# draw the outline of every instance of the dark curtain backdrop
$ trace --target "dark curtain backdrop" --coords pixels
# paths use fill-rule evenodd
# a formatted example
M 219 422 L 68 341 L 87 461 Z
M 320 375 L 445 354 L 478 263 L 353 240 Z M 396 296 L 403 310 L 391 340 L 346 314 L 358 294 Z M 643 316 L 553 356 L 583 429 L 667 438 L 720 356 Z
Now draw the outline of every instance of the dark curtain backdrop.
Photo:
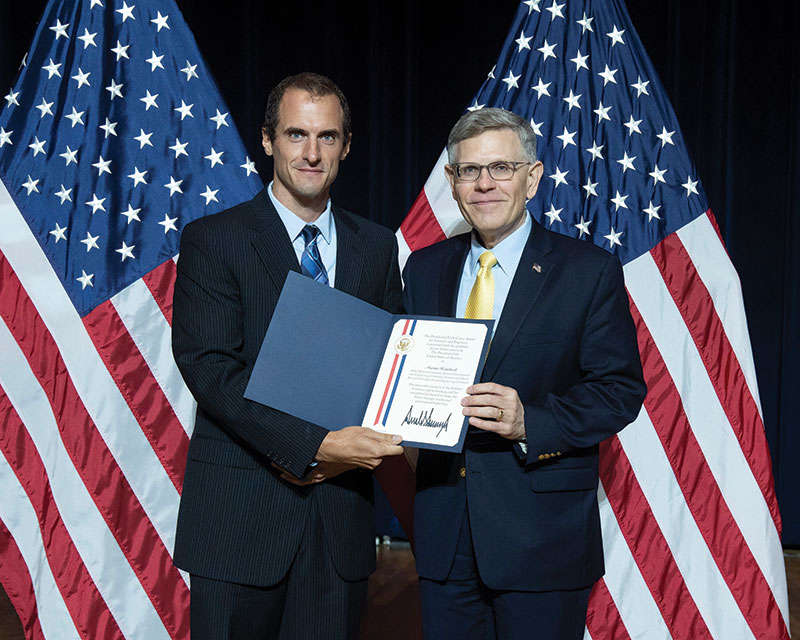
M 669 93 L 735 266 L 740 273 L 784 526 L 784 544 L 800 546 L 800 466 L 792 460 L 800 449 L 800 285 L 800 3 L 764 0 L 754 5 L 743 0 L 628 0 L 629 13 Z M 442 2 L 403 0 L 388 2 L 335 2 L 316 0 L 294 2 L 177 0 L 215 76 L 246 145 L 262 176 L 269 176 L 272 170 L 260 147 L 260 126 L 267 91 L 284 75 L 311 69 L 332 76 L 348 95 L 353 113 L 353 147 L 334 188 L 337 203 L 395 229 L 418 193 L 444 145 L 447 132 L 492 67 L 518 2 L 512 0 Z M 0 0 L 0 91 L 5 95 L 34 31 L 44 0 Z

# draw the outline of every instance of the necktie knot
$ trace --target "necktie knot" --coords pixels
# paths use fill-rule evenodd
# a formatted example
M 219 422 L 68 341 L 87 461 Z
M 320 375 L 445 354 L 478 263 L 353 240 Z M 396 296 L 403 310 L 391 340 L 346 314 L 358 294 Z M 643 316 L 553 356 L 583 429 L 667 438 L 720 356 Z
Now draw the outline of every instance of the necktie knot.
M 320 256 L 317 244 L 318 235 L 321 231 L 315 226 L 311 225 L 307 225 L 302 229 L 301 234 L 305 243 L 305 247 L 301 257 L 300 264 L 302 273 L 318 282 L 325 284 L 329 284 L 327 272 Z
M 304 240 L 306 247 L 315 240 L 320 231 L 316 226 L 311 225 L 307 225 L 302 229 L 301 234 Z
M 487 250 L 480 255 L 479 259 L 479 263 L 482 268 L 486 268 L 491 269 L 497 264 L 497 260 L 492 251 Z

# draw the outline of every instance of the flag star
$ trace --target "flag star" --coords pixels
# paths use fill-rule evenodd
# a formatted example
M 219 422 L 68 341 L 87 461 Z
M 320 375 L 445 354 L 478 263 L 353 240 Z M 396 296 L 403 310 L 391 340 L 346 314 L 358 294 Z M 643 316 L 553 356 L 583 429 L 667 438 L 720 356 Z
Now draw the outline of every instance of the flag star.
M 697 190 L 698 181 L 692 181 L 691 176 L 687 176 L 687 182 L 680 185 L 687 190 L 687 197 L 689 197 L 692 193 L 700 195 Z
M 88 230 L 87 233 L 87 237 L 79 242 L 86 244 L 87 250 L 87 254 L 92 248 L 99 249 L 97 242 L 100 236 L 92 236 Z
M 19 103 L 17 99 L 20 94 L 19 90 L 17 92 L 10 91 L 4 98 L 7 102 L 7 107 L 14 105 L 19 106 Z
M 175 180 L 173 176 L 170 177 L 170 182 L 164 185 L 164 187 L 170 190 L 170 198 L 176 193 L 183 193 L 181 186 L 183 180 Z
M 525 37 L 524 31 L 521 31 L 519 38 L 515 40 L 518 46 L 518 53 L 525 49 L 530 49 L 529 43 L 532 37 Z
M 158 10 L 157 18 L 151 19 L 151 23 L 157 24 L 157 33 L 163 28 L 170 29 L 169 24 L 168 26 L 167 22 L 169 15 L 163 16 L 161 14 Z
M 41 113 L 40 118 L 42 118 L 46 115 L 53 115 L 51 108 L 54 103 L 49 101 L 49 104 L 43 96 L 41 104 L 36 106 L 35 108 L 39 109 Z
M 93 46 L 97 47 L 97 46 L 94 40 L 98 32 L 90 33 L 86 27 L 83 35 L 78 37 L 79 40 L 83 41 L 84 49 L 88 48 L 89 45 Z
M 239 166 L 247 171 L 246 175 L 249 177 L 251 173 L 255 172 L 257 173 L 254 162 L 248 157 L 246 157 L 245 163 Z
M 14 145 L 9 136 L 13 133 L 13 130 L 7 132 L 4 128 L 0 127 L 0 148 L 6 144 Z
M 531 89 L 537 91 L 538 94 L 537 99 L 544 95 L 550 96 L 548 89 L 551 83 L 544 83 L 540 76 L 538 84 L 531 87 Z
M 621 195 L 617 189 L 614 199 L 612 197 L 611 202 L 615 204 L 615 211 L 617 211 L 621 208 L 629 209 L 626 203 L 626 199 L 630 196 L 628 195 Z
M 27 190 L 27 195 L 30 196 L 32 192 L 40 193 L 37 186 L 39 179 L 33 180 L 29 173 L 26 182 L 21 185 Z
M 181 107 L 173 109 L 181 114 L 181 122 L 187 116 L 194 117 L 191 111 L 193 104 L 186 105 L 182 99 L 181 102 Z
M 57 244 L 59 240 L 66 240 L 65 232 L 67 231 L 67 227 L 61 227 L 57 222 L 55 228 L 48 233 L 55 237 L 55 241 Z
M 676 131 L 667 132 L 666 128 L 662 126 L 662 132 L 656 136 L 661 140 L 662 144 L 661 143 L 662 148 L 667 144 L 674 145 L 672 138 Z
M 61 199 L 60 204 L 64 204 L 67 200 L 68 201 L 72 202 L 71 193 L 72 189 L 66 189 L 62 183 L 60 191 L 55 192 L 54 194 Z
M 644 213 L 648 214 L 648 221 L 652 221 L 654 217 L 655 218 L 660 219 L 658 212 L 661 206 L 654 206 L 650 200 L 648 207 L 642 210 Z
M 576 146 L 576 143 L 574 142 L 574 138 L 578 131 L 572 132 L 568 132 L 566 125 L 562 134 L 555 137 L 561 140 L 563 144 L 562 149 L 566 147 L 571 144 Z
M 632 113 L 629 120 L 627 123 L 623 123 L 623 126 L 628 127 L 629 131 L 628 135 L 630 136 L 635 132 L 641 134 L 641 129 L 640 131 L 639 126 L 643 120 L 634 120 Z
M 27 61 L 29 53 L 27 51 L 23 57 L 23 59 L 21 65 L 23 67 L 27 67 Z
M 129 18 L 136 20 L 132 12 L 135 7 L 135 5 L 128 6 L 124 0 L 122 9 L 117 9 L 116 12 L 120 13 L 122 18 L 123 23 Z
M 110 49 L 116 55 L 116 59 L 117 63 L 122 57 L 129 59 L 127 52 L 127 50 L 131 45 L 122 45 L 118 39 L 115 47 Z
M 602 236 L 609 240 L 609 248 L 612 248 L 615 244 L 622 247 L 619 237 L 625 232 L 615 232 L 612 226 L 611 231 L 608 235 Z
M 656 164 L 653 171 L 648 174 L 653 178 L 654 182 L 654 186 L 660 182 L 667 184 L 663 176 L 669 170 L 667 169 L 660 170 Z
M 549 226 L 552 226 L 552 223 L 557 220 L 557 221 L 562 222 L 560 217 L 560 213 L 564 208 L 556 209 L 554 205 L 551 203 L 550 210 L 543 214 L 548 218 L 549 222 Z
M 46 140 L 42 141 L 39 140 L 38 137 L 35 137 L 35 141 L 29 145 L 28 145 L 30 149 L 32 149 L 34 153 L 34 158 L 40 153 L 45 153 L 44 146 L 47 142 Z
M 613 106 L 604 107 L 601 100 L 597 109 L 593 111 L 598 117 L 598 123 L 605 119 L 611 121 L 610 117 L 608 113 Z
M 121 261 L 124 262 L 128 258 L 135 259 L 133 251 L 136 245 L 132 245 L 128 246 L 123 240 L 121 249 L 119 249 L 114 251 L 121 254 Z
M 630 157 L 627 154 L 627 152 L 624 152 L 624 157 L 616 161 L 621 164 L 623 168 L 622 169 L 623 174 L 629 169 L 636 170 L 632 162 L 636 159 L 636 156 Z
M 532 118 L 530 122 L 530 123 L 533 130 L 535 134 L 536 135 L 540 137 L 543 136 L 542 130 L 543 122 L 536 123 Z
M 511 70 L 509 70 L 509 75 L 501 81 L 507 84 L 507 92 L 512 88 L 518 88 L 518 81 L 521 75 L 515 76 Z
M 554 0 L 551 6 L 546 8 L 546 10 L 551 12 L 551 21 L 558 17 L 564 18 L 562 10 L 566 3 L 561 4 L 557 4 L 556 0 Z
M 95 274 L 88 274 L 82 269 L 82 276 L 75 279 L 82 283 L 82 289 L 84 289 L 88 286 L 93 286 L 92 279 Z
M 78 89 L 85 85 L 87 86 L 91 86 L 88 80 L 89 75 L 90 76 L 91 72 L 83 72 L 80 66 L 77 74 L 70 77 L 78 82 Z
M 110 86 L 106 87 L 106 89 L 110 94 L 110 98 L 113 102 L 114 97 L 123 97 L 121 90 L 124 85 L 124 83 L 116 84 L 112 77 Z
M 54 63 L 53 59 L 50 57 L 49 64 L 42 67 L 42 69 L 48 71 L 48 79 L 52 78 L 55 75 L 61 78 L 61 74 L 58 70 L 62 63 Z
M 649 93 L 647 90 L 647 86 L 649 83 L 649 81 L 642 81 L 641 77 L 637 75 L 637 82 L 629 85 L 637 90 L 637 97 L 640 97 L 642 94 L 649 95 Z
M 104 160 L 101 154 L 97 163 L 93 163 L 91 166 L 98 169 L 98 177 L 102 175 L 105 172 L 111 175 L 112 171 L 108 168 L 111 163 L 111 160 Z
M 530 13 L 535 10 L 535 11 L 540 12 L 539 4 L 540 0 L 524 0 L 526 1 L 522 3 L 529 7 L 528 11 L 530 15 Z
M 576 21 L 577 24 L 581 25 L 582 29 L 582 34 L 587 31 L 593 32 L 593 28 L 592 28 L 591 24 L 594 19 L 594 17 L 588 18 L 585 11 L 581 20 Z
M 181 143 L 180 141 L 177 137 L 174 145 L 167 148 L 174 151 L 176 160 L 180 155 L 186 155 L 188 158 L 188 154 L 185 150 L 186 146 L 188 146 L 189 142 Z
M 206 205 L 210 204 L 211 201 L 218 202 L 216 195 L 220 189 L 213 190 L 206 184 L 206 191 L 200 194 L 206 201 Z
M 187 60 L 186 63 L 186 67 L 180 70 L 182 72 L 186 74 L 187 78 L 186 77 L 187 82 L 191 80 L 192 77 L 199 78 L 196 72 L 197 64 L 193 65 Z
M 154 134 L 151 132 L 146 134 L 140 127 L 140 132 L 139 136 L 132 138 L 137 141 L 140 145 L 140 150 L 146 145 L 153 147 L 153 145 L 149 138 Z
M 612 42 L 612 49 L 617 43 L 625 45 L 625 43 L 622 38 L 622 34 L 626 31 L 624 30 L 619 30 L 615 24 L 612 32 L 605 34 L 610 38 Z
M 596 187 L 599 183 L 598 182 L 592 183 L 590 178 L 587 177 L 587 183 L 583 187 L 586 191 L 586 197 L 593 196 L 597 197 Z
M 549 177 L 555 181 L 554 190 L 561 184 L 568 184 L 565 178 L 569 171 L 569 170 L 562 172 L 556 166 L 555 173 L 549 176 Z
M 145 110 L 148 111 L 150 107 L 154 107 L 158 108 L 156 100 L 159 94 L 151 94 L 149 90 L 147 90 L 147 95 L 139 100 L 145 103 Z
M 473 105 L 468 107 L 468 111 L 472 112 L 473 111 L 479 110 L 485 107 L 485 104 L 478 104 L 477 99 L 475 99 Z
M 104 138 L 108 138 L 109 135 L 117 136 L 115 129 L 118 123 L 116 122 L 110 122 L 108 117 L 105 118 L 105 124 L 99 126 L 98 128 L 103 129 L 105 133 Z
M 106 198 L 99 199 L 95 193 L 93 193 L 93 199 L 84 203 L 92 208 L 92 214 L 96 214 L 98 210 L 106 212 L 103 204 Z
M 165 69 L 161 61 L 164 56 L 163 54 L 159 56 L 153 51 L 151 49 L 151 57 L 145 60 L 151 65 L 151 72 L 153 72 L 158 68 Z
M 585 149 L 593 156 L 591 160 L 598 159 L 603 160 L 604 158 L 602 154 L 602 150 L 604 147 L 604 145 L 597 145 L 596 141 L 593 141 L 592 147 Z
M 227 116 L 229 115 L 228 112 L 223 114 L 216 108 L 216 115 L 208 119 L 216 123 L 216 129 L 220 129 L 220 126 L 224 126 L 228 127 L 229 125 L 226 121 Z
M 604 86 L 611 82 L 616 84 L 616 80 L 614 79 L 614 75 L 619 69 L 612 69 L 614 70 L 609 69 L 608 65 L 606 63 L 604 71 L 597 74 L 604 79 Z
M 216 152 L 212 146 L 210 154 L 203 157 L 211 162 L 211 169 L 218 164 L 224 164 L 222 160 L 221 161 L 221 157 L 225 151 Z
M 127 210 L 120 213 L 120 215 L 127 217 L 127 222 L 128 226 L 132 221 L 142 222 L 141 221 L 138 215 L 141 210 L 141 208 L 134 209 L 130 203 Z
M 558 43 L 551 44 L 553 45 L 548 44 L 546 38 L 543 46 L 536 50 L 539 51 L 543 54 L 543 61 L 547 60 L 548 57 L 553 57 L 555 60 L 557 57 L 554 53 L 554 49 Z
M 579 100 L 582 94 L 575 95 L 571 88 L 569 97 L 563 99 L 569 106 L 568 110 L 571 111 L 573 107 L 581 108 Z
M 59 158 L 60 157 L 64 158 L 67 166 L 72 163 L 78 163 L 76 155 L 78 150 L 71 150 L 67 144 L 65 153 L 59 154 Z
M 144 184 L 148 184 L 145 178 L 147 171 L 139 171 L 138 167 L 134 167 L 134 173 L 127 176 L 134 181 L 133 188 L 134 188 L 140 183 Z
M 69 37 L 66 31 L 69 26 L 69 23 L 65 24 L 61 23 L 60 19 L 57 19 L 56 25 L 49 27 L 50 30 L 54 31 L 56 40 L 63 36 L 69 40 Z
M 582 216 L 580 222 L 574 225 L 579 231 L 579 238 L 581 238 L 585 235 L 591 235 L 588 228 L 592 221 L 590 220 L 586 221 Z
M 163 221 L 158 222 L 158 224 L 163 226 L 165 235 L 171 230 L 177 231 L 175 224 L 179 218 L 169 218 L 168 214 L 165 212 Z
M 90 10 L 97 6 L 103 7 L 102 0 L 90 0 L 91 4 L 90 5 Z
M 569 60 L 575 63 L 576 67 L 576 72 L 582 68 L 588 69 L 588 65 L 586 63 L 589 57 L 588 53 L 587 55 L 582 55 L 579 48 L 575 57 Z

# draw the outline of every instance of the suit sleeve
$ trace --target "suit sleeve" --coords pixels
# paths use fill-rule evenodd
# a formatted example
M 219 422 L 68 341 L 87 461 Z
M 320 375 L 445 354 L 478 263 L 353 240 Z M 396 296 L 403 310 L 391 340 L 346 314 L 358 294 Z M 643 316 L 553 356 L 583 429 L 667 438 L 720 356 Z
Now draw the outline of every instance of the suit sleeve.
M 392 314 L 398 314 L 403 312 L 403 295 L 399 267 L 397 239 L 393 237 L 392 247 L 389 265 L 388 266 L 382 308 Z
M 214 242 L 201 226 L 190 224 L 183 230 L 173 304 L 173 353 L 179 369 L 199 408 L 232 438 L 252 451 L 262 455 L 299 477 L 304 475 L 327 431 L 319 426 L 248 400 L 243 395 L 252 368 L 243 354 L 244 313 L 239 286 L 222 242 Z
M 616 258 L 608 257 L 599 275 L 597 286 L 592 295 L 582 334 L 578 359 L 580 381 L 558 395 L 551 393 L 539 401 L 527 402 L 523 397 L 527 442 L 527 463 L 533 463 L 570 450 L 591 447 L 616 433 L 635 419 L 641 407 L 646 391 L 642 373 L 635 328 L 630 314 L 621 265 Z

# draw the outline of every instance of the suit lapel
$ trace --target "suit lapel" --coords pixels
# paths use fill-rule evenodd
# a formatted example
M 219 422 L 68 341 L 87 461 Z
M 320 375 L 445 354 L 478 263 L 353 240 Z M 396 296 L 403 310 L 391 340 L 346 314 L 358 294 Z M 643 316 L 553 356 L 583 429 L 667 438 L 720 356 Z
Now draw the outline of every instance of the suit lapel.
M 358 234 L 358 227 L 349 215 L 339 208 L 334 206 L 332 210 L 336 227 L 337 240 L 336 261 L 336 267 L 334 283 L 336 289 L 355 296 L 357 295 L 362 272 L 364 268 L 364 244 Z
M 278 290 L 282 289 L 288 271 L 295 271 L 300 272 L 300 266 L 286 230 L 268 196 L 264 188 L 251 202 L 251 214 L 250 225 L 257 233 L 252 234 L 251 241 L 256 252 L 264 264 L 269 277 Z
M 464 265 L 470 246 L 470 233 L 453 237 L 452 251 L 442 261 L 442 268 L 440 274 L 438 299 L 439 303 L 438 315 L 443 316 L 455 317 L 456 313 L 458 289 Z
M 526 318 L 532 310 L 537 299 L 556 265 L 545 256 L 552 249 L 550 237 L 543 228 L 534 221 L 530 236 L 524 248 L 503 309 L 502 315 L 494 335 L 482 377 L 483 380 L 491 380 Z

